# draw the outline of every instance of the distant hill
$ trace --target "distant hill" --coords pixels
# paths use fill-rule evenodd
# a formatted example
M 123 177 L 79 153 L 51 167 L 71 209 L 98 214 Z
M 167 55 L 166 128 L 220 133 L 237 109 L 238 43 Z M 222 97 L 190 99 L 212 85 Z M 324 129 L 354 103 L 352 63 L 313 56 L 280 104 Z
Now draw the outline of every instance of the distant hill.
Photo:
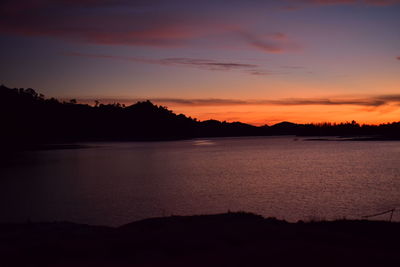
M 93 106 L 78 103 L 74 100 L 63 102 L 53 98 L 46 98 L 31 88 L 26 89 L 16 88 L 12 89 L 2 85 L 0 89 L 0 117 L 2 125 L 0 135 L 0 141 L 4 144 L 21 144 L 67 142 L 75 141 L 136 140 L 168 140 L 201 137 L 246 136 L 279 135 L 298 135 L 323 136 L 332 135 L 347 136 L 372 135 L 387 139 L 400 139 L 400 122 L 378 125 L 360 125 L 355 122 L 336 124 L 297 124 L 289 122 L 283 122 L 270 126 L 259 127 L 239 122 L 223 122 L 215 120 L 199 121 L 181 114 L 176 114 L 165 107 L 156 105 L 148 101 L 139 102 L 129 106 L 125 106 L 118 103 L 110 104 L 104 104 L 98 103 Z

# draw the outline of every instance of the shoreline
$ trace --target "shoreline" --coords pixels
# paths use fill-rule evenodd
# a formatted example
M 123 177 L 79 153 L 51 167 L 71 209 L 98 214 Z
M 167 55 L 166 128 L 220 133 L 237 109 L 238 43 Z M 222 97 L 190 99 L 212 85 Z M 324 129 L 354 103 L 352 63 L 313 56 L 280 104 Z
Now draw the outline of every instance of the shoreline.
M 183 141 L 188 140 L 207 139 L 230 138 L 257 138 L 280 137 L 292 138 L 296 141 L 326 141 L 330 142 L 334 141 L 338 142 L 363 141 L 361 142 L 378 141 L 400 141 L 400 138 L 391 138 L 383 136 L 312 136 L 290 135 L 267 135 L 263 136 L 259 135 L 250 136 L 244 135 L 246 136 L 217 136 L 219 137 L 211 136 L 199 137 L 175 139 L 128 139 L 120 140 L 116 139 L 106 140 L 93 140 L 71 141 L 66 141 L 47 143 L 6 144 L 2 144 L 3 148 L 3 151 L 11 152 L 24 151 L 33 151 L 56 150 L 83 149 L 93 148 L 97 145 L 87 145 L 90 144 L 121 142 L 138 142 L 145 143 L 160 142 Z
M 347 220 L 291 223 L 250 213 L 237 212 L 212 215 L 176 216 L 146 219 L 123 225 L 119 227 L 95 226 L 65 222 L 39 223 L 0 223 L 0 265 L 5 266 L 206 266 L 251 266 L 259 264 L 274 266 L 388 266 L 398 262 L 397 254 L 400 249 L 400 222 L 356 220 Z

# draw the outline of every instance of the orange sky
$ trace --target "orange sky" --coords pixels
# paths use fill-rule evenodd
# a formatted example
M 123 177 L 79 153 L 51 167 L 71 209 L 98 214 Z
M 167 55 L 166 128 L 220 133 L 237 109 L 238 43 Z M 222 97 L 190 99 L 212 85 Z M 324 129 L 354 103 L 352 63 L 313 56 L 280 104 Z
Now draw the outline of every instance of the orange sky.
M 249 123 L 255 125 L 274 124 L 283 121 L 289 121 L 297 123 L 342 122 L 350 121 L 354 120 L 362 124 L 377 124 L 389 122 L 399 121 L 400 115 L 400 111 L 398 107 L 389 106 L 387 107 L 370 108 L 355 106 L 333 106 L 329 107 L 317 105 L 313 106 L 293 106 L 289 107 L 285 106 L 236 106 L 212 107 L 199 107 L 195 108 L 187 107 L 170 107 L 176 112 L 186 114 L 201 120 L 213 119 L 231 121 L 240 121 Z
M 74 1 L 64 0 L 28 0 L 6 1 L 0 10 L 0 37 L 2 45 L 0 66 L 1 82 L 8 87 L 33 88 L 46 96 L 64 99 L 77 99 L 81 102 L 92 102 L 97 99 L 105 103 L 117 102 L 133 104 L 137 100 L 151 99 L 156 104 L 167 106 L 174 111 L 203 120 L 210 119 L 244 122 L 259 125 L 288 121 L 300 123 L 311 122 L 342 122 L 355 120 L 361 123 L 379 123 L 400 121 L 400 1 L 374 0 L 266 0 L 260 1 L 238 0 L 153 0 L 143 1 L 109 0 Z

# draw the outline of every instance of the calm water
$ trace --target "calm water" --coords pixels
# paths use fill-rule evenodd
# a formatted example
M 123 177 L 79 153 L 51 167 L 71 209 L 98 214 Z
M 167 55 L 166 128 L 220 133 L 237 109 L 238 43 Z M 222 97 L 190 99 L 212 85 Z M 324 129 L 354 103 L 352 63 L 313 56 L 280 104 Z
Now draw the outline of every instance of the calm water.
M 46 221 L 65 220 L 83 223 L 110 225 L 119 225 L 136 220 L 155 216 L 201 214 L 235 211 L 248 211 L 292 221 L 300 219 L 321 219 L 354 218 L 394 208 L 400 208 L 400 142 L 335 142 L 295 140 L 291 137 L 259 137 L 253 138 L 222 138 L 168 142 L 140 143 L 95 143 L 93 148 L 68 150 L 36 151 L 11 156 L 7 164 L 0 169 L 0 221 Z M 393 218 L 400 221 L 400 212 L 396 212 Z M 389 219 L 386 214 L 380 219 Z

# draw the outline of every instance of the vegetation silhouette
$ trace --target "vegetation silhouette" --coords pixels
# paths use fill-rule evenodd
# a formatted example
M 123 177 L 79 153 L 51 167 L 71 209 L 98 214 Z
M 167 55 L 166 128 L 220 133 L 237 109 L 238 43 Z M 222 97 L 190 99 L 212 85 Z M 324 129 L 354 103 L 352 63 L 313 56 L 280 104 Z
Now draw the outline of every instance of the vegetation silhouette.
M 0 85 L 0 109 L 2 128 L 0 139 L 3 145 L 19 145 L 84 141 L 135 141 L 169 140 L 202 137 L 255 136 L 278 135 L 326 136 L 370 136 L 366 140 L 387 140 L 400 139 L 400 122 L 396 122 L 378 125 L 360 125 L 354 121 L 343 123 L 299 124 L 284 122 L 269 126 L 258 127 L 240 122 L 223 122 L 215 120 L 199 121 L 181 114 L 176 114 L 165 107 L 156 105 L 147 100 L 128 106 L 117 103 L 111 104 L 102 104 L 95 100 L 95 105 L 80 104 L 74 99 L 62 102 L 54 98 L 46 98 L 31 88 L 10 88 Z
M 142 220 L 118 227 L 92 226 L 65 222 L 43 223 L 0 224 L 0 266 L 185 266 L 353 266 L 398 266 L 398 252 L 400 248 L 400 224 L 380 221 L 348 220 L 290 223 L 272 218 L 265 218 L 254 214 L 241 212 L 198 216 L 175 216 Z

